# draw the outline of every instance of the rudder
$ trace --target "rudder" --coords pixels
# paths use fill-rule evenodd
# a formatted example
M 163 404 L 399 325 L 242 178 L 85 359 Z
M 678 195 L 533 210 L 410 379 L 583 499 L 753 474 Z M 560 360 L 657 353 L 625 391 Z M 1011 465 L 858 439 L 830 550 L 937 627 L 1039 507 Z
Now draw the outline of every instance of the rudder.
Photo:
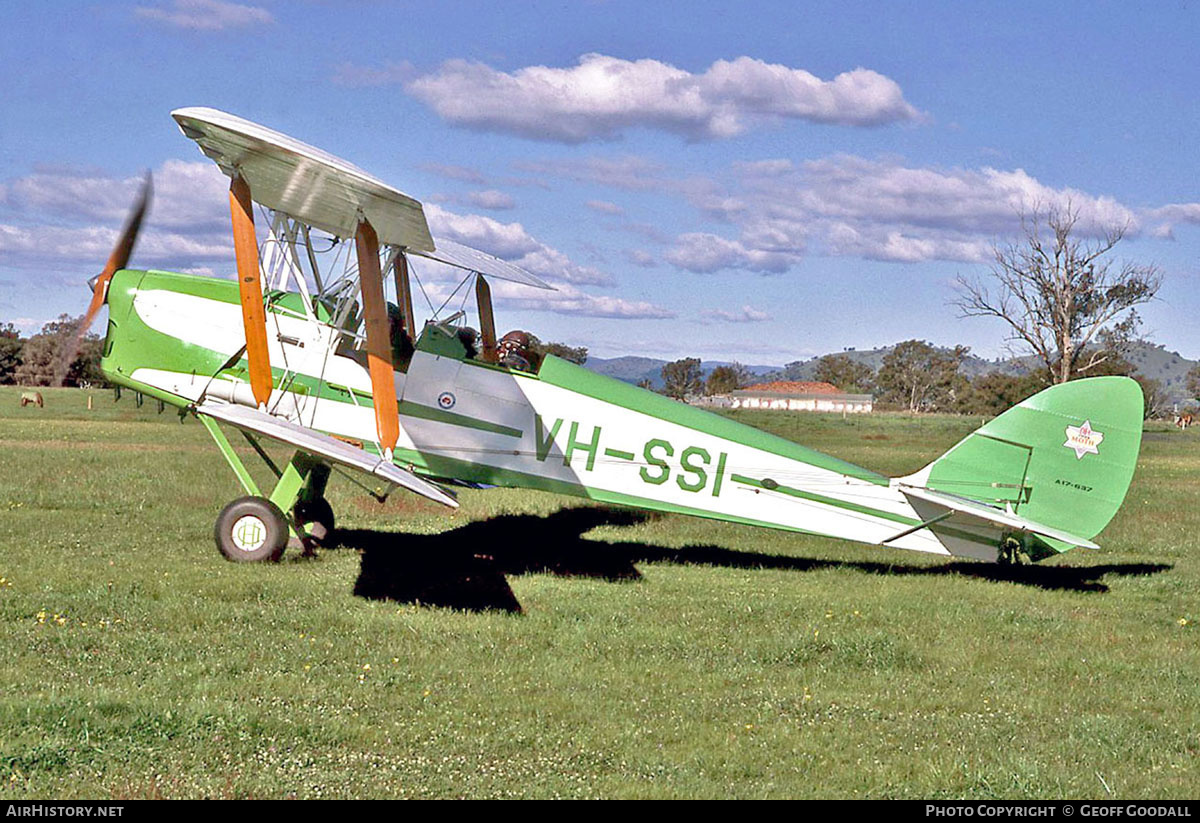
M 1139 383 L 1127 377 L 1096 377 L 1052 386 L 1025 400 L 981 427 L 906 482 L 1003 508 L 1028 519 L 1089 539 L 1103 530 L 1121 506 L 1133 476 L 1141 443 L 1144 401 Z M 1053 540 L 1041 542 L 1058 551 L 1066 549 Z

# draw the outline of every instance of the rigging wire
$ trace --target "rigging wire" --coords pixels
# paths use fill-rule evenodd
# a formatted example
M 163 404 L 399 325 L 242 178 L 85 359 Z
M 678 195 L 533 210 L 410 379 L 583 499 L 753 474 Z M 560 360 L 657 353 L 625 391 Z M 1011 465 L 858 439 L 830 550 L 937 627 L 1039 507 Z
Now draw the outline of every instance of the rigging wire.
M 429 297 L 413 262 L 410 257 L 409 262 L 409 270 L 411 275 L 417 282 L 422 294 L 426 301 L 435 320 L 438 312 L 434 307 L 432 302 Z
M 474 272 L 470 272 L 455 288 L 441 305 L 435 312 L 435 317 L 447 306 L 466 282 L 474 277 Z M 463 304 L 465 305 L 467 294 L 469 292 L 464 292 Z

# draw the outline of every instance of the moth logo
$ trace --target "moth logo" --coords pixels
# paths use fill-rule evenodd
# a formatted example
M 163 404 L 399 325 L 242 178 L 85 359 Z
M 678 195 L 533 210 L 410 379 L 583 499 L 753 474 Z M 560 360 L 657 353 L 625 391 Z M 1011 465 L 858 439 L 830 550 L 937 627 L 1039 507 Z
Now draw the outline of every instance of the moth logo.
M 1086 420 L 1081 426 L 1067 426 L 1065 430 L 1067 439 L 1063 447 L 1074 449 L 1077 459 L 1082 459 L 1085 454 L 1098 454 L 1098 446 L 1104 440 L 1104 435 L 1091 427 L 1090 421 Z
M 438 396 L 437 401 L 438 406 L 443 410 L 448 410 L 454 407 L 456 403 L 456 399 L 454 394 L 450 392 L 443 392 Z

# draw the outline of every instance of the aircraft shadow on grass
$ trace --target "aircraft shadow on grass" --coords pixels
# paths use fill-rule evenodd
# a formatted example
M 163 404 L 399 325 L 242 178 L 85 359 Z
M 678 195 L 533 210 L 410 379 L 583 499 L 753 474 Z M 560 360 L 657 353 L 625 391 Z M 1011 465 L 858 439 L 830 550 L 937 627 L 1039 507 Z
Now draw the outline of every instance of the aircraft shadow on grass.
M 545 517 L 533 515 L 506 515 L 473 522 L 441 534 L 423 535 L 366 530 L 338 530 L 334 547 L 362 551 L 361 568 L 353 593 L 366 598 L 477 611 L 494 610 L 521 612 L 521 606 L 508 583 L 506 576 L 547 572 L 564 577 L 584 577 L 616 582 L 641 579 L 636 562 L 660 562 L 742 569 L 770 569 L 802 572 L 831 568 L 847 568 L 870 574 L 902 576 L 963 576 L 1053 590 L 1104 593 L 1110 589 L 1100 580 L 1109 575 L 1134 576 L 1154 574 L 1173 568 L 1168 564 L 1106 564 L 1087 566 L 1032 566 L 1008 567 L 976 562 L 952 562 L 928 567 L 896 563 L 810 559 L 736 550 L 712 545 L 692 545 L 674 549 L 640 542 L 611 542 L 582 538 L 586 533 L 600 526 L 633 526 L 652 518 L 637 511 L 585 507 L 564 509 Z

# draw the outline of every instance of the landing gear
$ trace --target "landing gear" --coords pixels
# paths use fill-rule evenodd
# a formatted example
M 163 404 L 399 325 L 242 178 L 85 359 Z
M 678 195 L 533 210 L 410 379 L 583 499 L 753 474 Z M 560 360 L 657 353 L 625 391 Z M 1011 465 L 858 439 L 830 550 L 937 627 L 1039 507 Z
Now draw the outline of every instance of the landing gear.
M 217 548 L 225 558 L 237 562 L 277 562 L 290 545 L 302 549 L 305 556 L 313 556 L 315 546 L 328 544 L 334 528 L 334 514 L 323 494 L 331 471 L 329 467 L 304 452 L 297 451 L 283 468 L 279 468 L 255 438 L 244 432 L 247 440 L 278 479 L 269 496 L 263 494 L 214 419 L 200 413 L 199 418 L 209 431 L 248 495 L 232 502 L 222 510 L 215 527 Z
M 233 501 L 224 507 L 217 519 L 214 532 L 217 548 L 226 559 L 235 562 L 277 562 L 283 554 L 288 542 L 289 530 L 287 522 L 279 508 L 269 500 L 258 496 L 246 496 Z
M 1006 535 L 1002 540 L 998 551 L 997 562 L 1001 565 L 1011 567 L 1029 565 L 1032 561 L 1023 540 L 1012 535 Z
M 327 500 L 323 497 L 318 497 L 310 500 L 300 499 L 293 508 L 293 516 L 296 523 L 305 529 L 309 538 L 319 546 L 326 546 L 330 544 L 335 525 L 335 518 L 333 510 Z

